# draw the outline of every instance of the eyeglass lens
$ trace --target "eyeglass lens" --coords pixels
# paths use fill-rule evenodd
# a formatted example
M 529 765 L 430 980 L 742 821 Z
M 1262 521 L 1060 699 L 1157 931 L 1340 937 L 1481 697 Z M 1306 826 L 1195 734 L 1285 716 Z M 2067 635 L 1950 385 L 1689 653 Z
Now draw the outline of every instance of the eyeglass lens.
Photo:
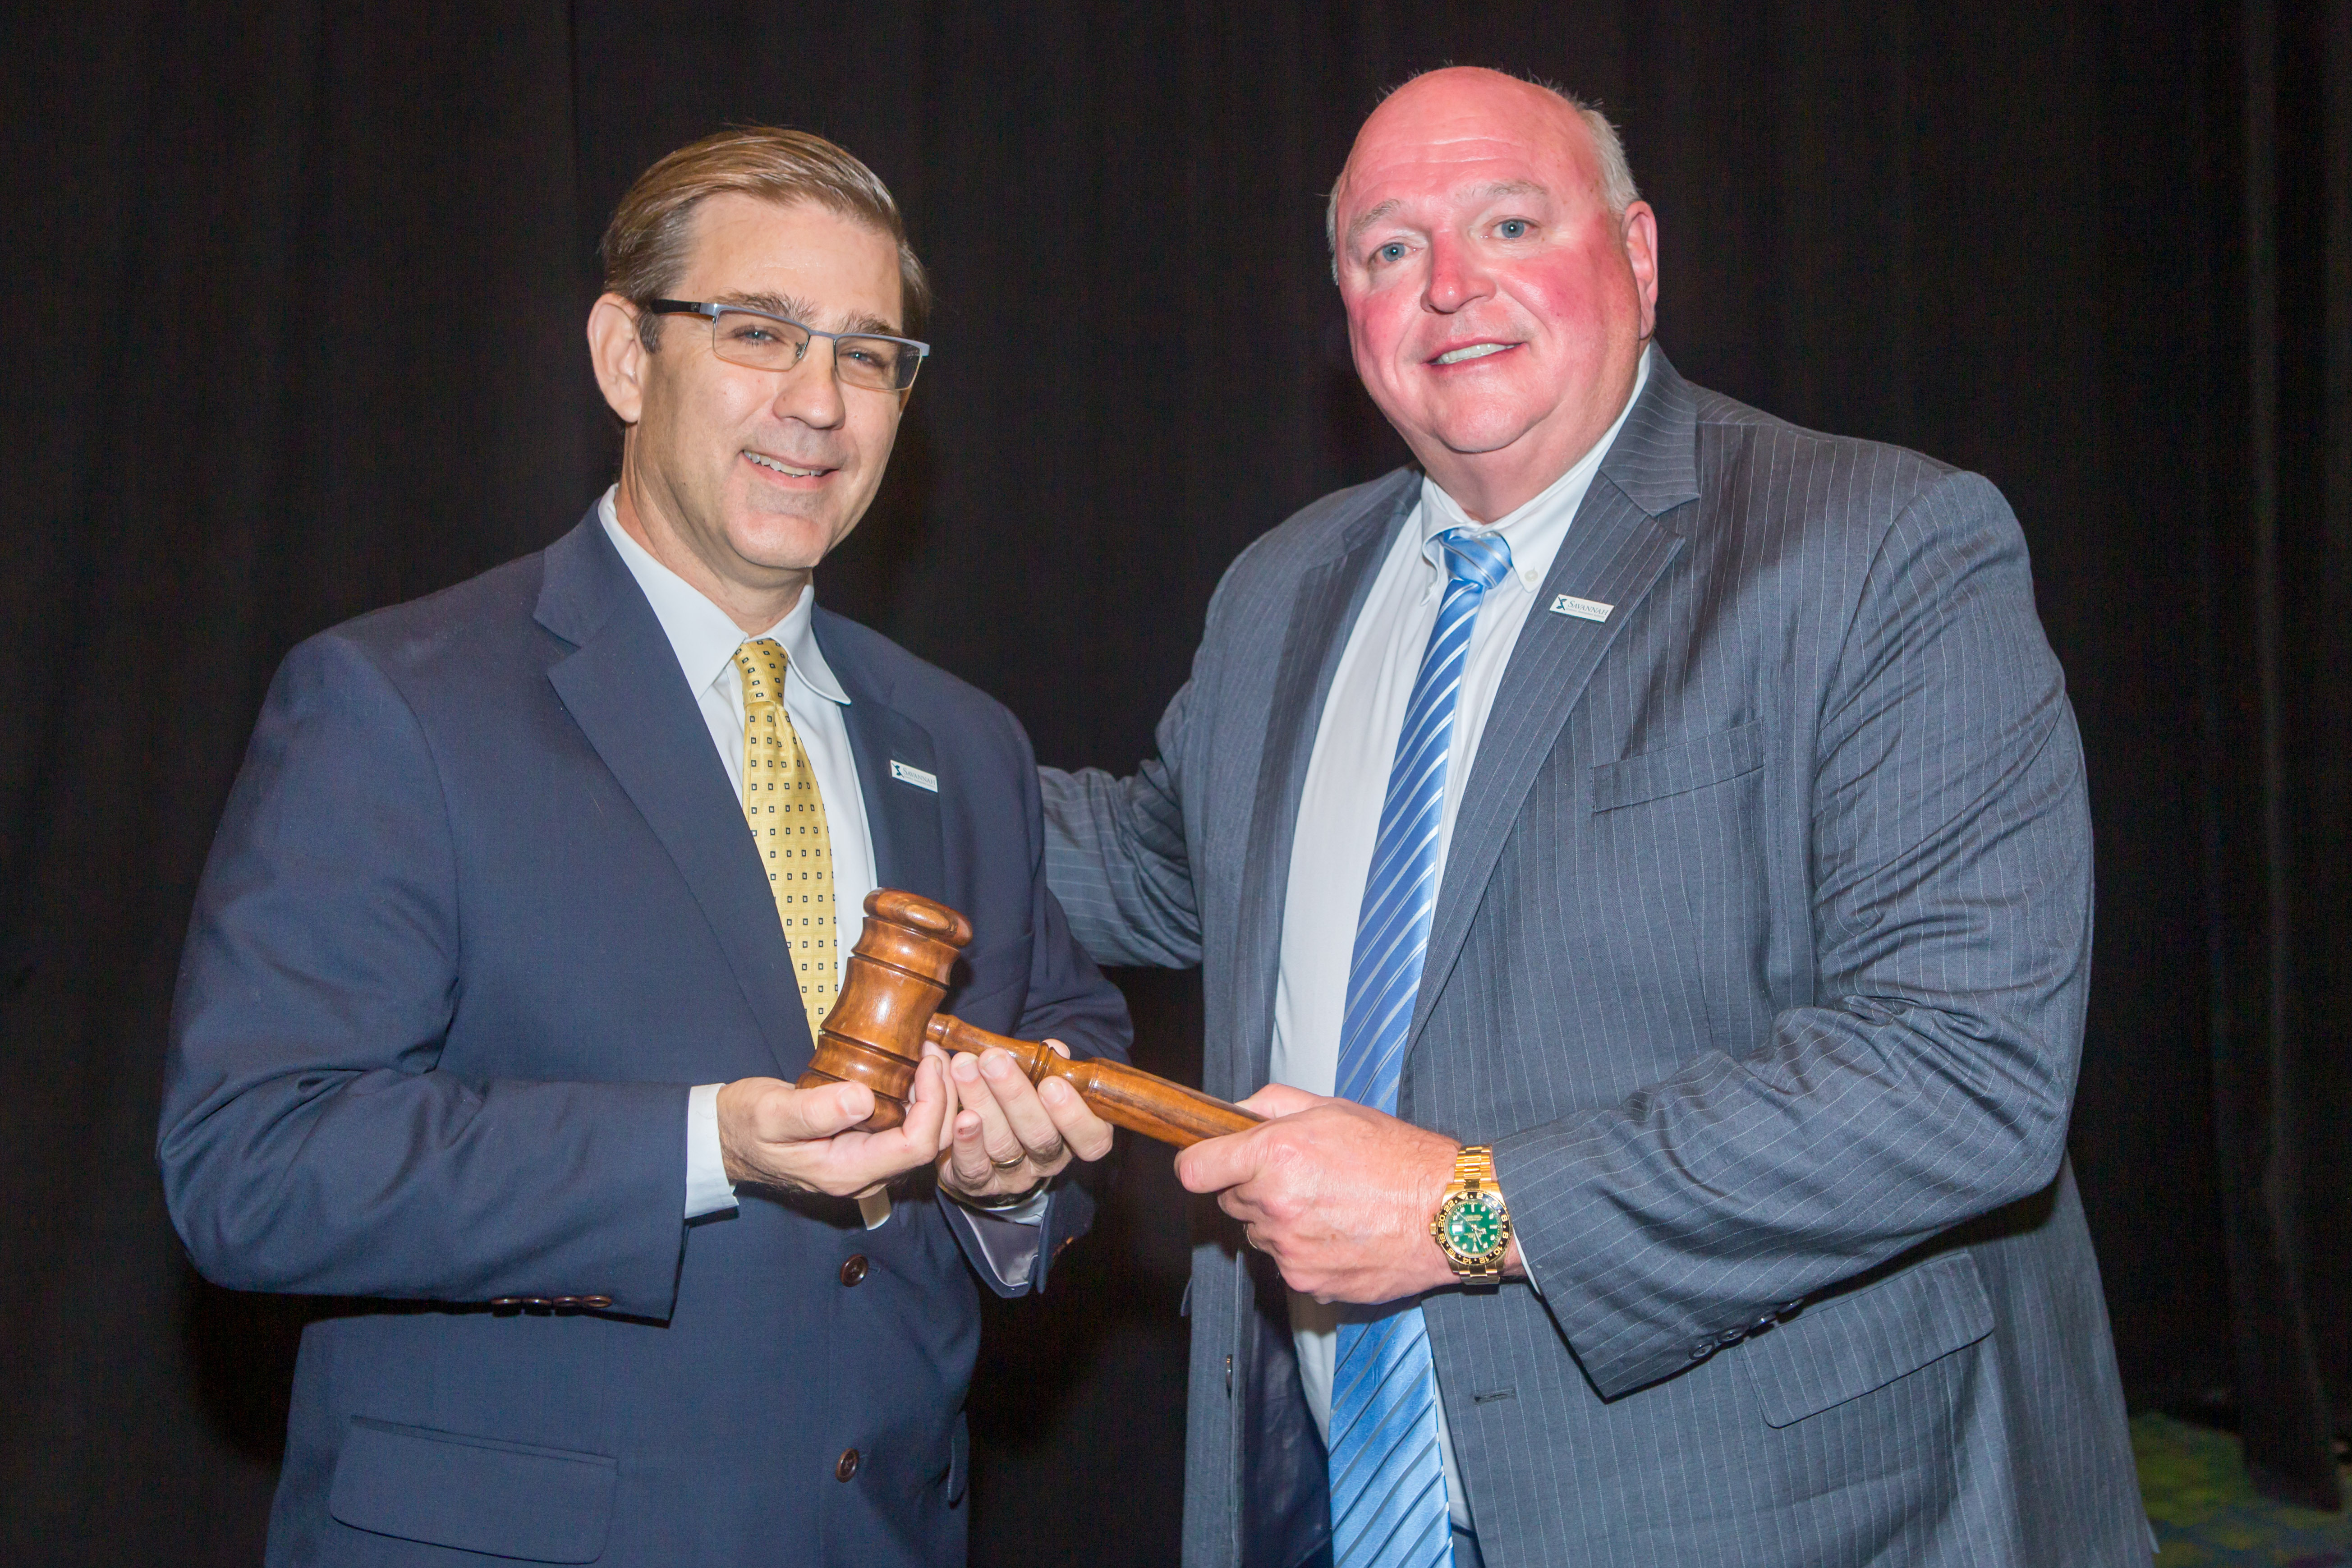
M 797 364 L 811 344 L 810 333 L 792 323 L 745 311 L 720 311 L 713 321 L 713 347 L 720 360 L 758 370 L 787 370 Z M 887 338 L 845 334 L 835 341 L 836 375 L 844 384 L 875 390 L 899 391 L 911 384 L 922 357 L 916 350 Z

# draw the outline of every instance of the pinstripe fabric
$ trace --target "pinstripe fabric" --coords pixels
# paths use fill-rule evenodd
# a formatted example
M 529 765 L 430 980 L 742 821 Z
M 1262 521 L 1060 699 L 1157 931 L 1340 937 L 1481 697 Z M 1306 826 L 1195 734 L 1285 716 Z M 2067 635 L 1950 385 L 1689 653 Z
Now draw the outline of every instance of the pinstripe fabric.
M 1448 568 L 1447 584 L 1409 698 L 1381 809 L 1352 953 L 1337 1072 L 1337 1096 L 1393 1114 L 1411 1007 L 1419 991 L 1435 886 L 1454 719 L 1466 656 L 1483 597 L 1511 569 L 1510 549 L 1502 536 L 1456 528 L 1437 536 Z M 1376 1322 L 1340 1325 L 1331 1410 L 1330 1500 L 1335 1560 L 1340 1568 L 1396 1568 L 1452 1563 L 1451 1529 L 1435 1416 L 1434 1374 L 1421 1312 L 1411 1307 Z
M 1461 799 L 1409 1036 L 1399 1114 L 1495 1150 L 1524 1254 L 1545 1288 L 1427 1297 L 1425 1327 L 1484 1553 L 1495 1565 L 2143 1565 L 2149 1560 L 2095 1263 L 2063 1153 L 2087 983 L 2092 878 L 2082 757 L 2014 520 L 1990 484 L 1909 452 L 1805 431 L 1694 387 L 1657 363 L 1542 589 L 1615 605 L 1605 624 L 1536 613 L 1523 630 Z M 1321 637 L 1344 640 L 1365 539 L 1391 531 L 1407 474 L 1325 499 L 1250 546 L 1220 585 L 1190 682 L 1162 719 L 1158 756 L 1136 776 L 1048 775 L 1048 874 L 1081 940 L 1099 953 L 1204 966 L 1206 1087 L 1232 1097 L 1261 1085 L 1272 997 L 1258 972 L 1276 945 L 1286 858 L 1251 849 L 1255 824 L 1279 820 L 1299 780 L 1282 762 L 1320 714 Z M 1261 1521 L 1279 1515 L 1240 1439 L 1286 1418 L 1279 1379 L 1260 1376 L 1262 1310 L 1227 1234 L 1196 1247 L 1186 1563 L 1271 1562 Z M 1223 1380 L 1226 1356 L 1255 1407 L 1244 1425 Z

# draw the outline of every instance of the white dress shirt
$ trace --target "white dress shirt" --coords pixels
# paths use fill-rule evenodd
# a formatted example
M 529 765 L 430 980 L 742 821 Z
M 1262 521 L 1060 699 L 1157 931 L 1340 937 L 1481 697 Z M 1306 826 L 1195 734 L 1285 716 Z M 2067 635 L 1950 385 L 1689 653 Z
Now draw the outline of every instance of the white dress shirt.
M 783 703 L 816 779 L 826 818 L 835 879 L 837 963 L 843 966 L 862 927 L 864 900 L 877 886 L 871 836 L 843 710 L 851 701 L 831 670 L 813 633 L 814 584 L 807 584 L 781 621 L 757 637 L 748 637 L 722 609 L 648 552 L 618 522 L 614 490 L 608 489 L 597 506 L 601 523 L 656 616 L 678 661 L 736 795 L 740 799 L 744 769 L 746 717 L 736 651 L 745 643 L 767 637 L 780 643 L 789 658 Z M 738 1198 L 725 1173 L 718 1125 L 718 1083 L 694 1087 L 688 1106 L 686 1218 L 734 1208 Z M 1046 1199 L 1042 1194 L 1020 1209 L 971 1215 L 984 1253 L 1003 1284 L 1025 1284 L 1033 1269 Z M 888 1195 L 882 1193 L 859 1202 L 868 1229 L 885 1224 L 892 1211 Z
M 1321 717 L 1300 800 L 1285 905 L 1270 1072 L 1272 1080 L 1326 1097 L 1334 1092 L 1353 946 L 1387 784 L 1414 680 L 1439 609 L 1447 574 L 1437 535 L 1459 526 L 1477 527 L 1434 481 L 1424 479 L 1420 501 L 1384 558 L 1341 655 Z M 1595 474 L 1648 377 L 1646 349 L 1626 406 L 1594 447 L 1545 490 L 1490 527 L 1509 544 L 1513 568 L 1481 601 L 1456 698 L 1437 853 L 1439 885 L 1460 801 L 1493 700 L 1527 617 Z M 1328 1440 L 1338 1325 L 1344 1319 L 1372 1320 L 1396 1309 L 1325 1305 L 1291 1291 L 1290 1314 L 1301 1375 L 1311 1411 Z M 1441 1402 L 1436 1417 L 1454 1523 L 1468 1530 L 1471 1521 Z

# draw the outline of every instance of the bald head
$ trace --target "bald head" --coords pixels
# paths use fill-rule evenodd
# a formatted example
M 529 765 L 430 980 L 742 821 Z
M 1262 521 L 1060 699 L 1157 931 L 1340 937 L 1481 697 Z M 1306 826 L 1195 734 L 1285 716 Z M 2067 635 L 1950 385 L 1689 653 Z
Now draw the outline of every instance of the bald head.
M 1640 195 L 1621 139 L 1614 126 L 1595 105 L 1548 85 L 1482 68 L 1460 67 L 1424 72 L 1391 92 L 1360 129 L 1354 146 L 1361 150 L 1369 137 L 1390 134 L 1392 127 L 1419 128 L 1433 113 L 1454 116 L 1457 124 L 1481 114 L 1523 117 L 1528 126 L 1551 126 L 1563 138 L 1581 137 L 1604 205 L 1620 216 Z M 1344 167 L 1327 201 L 1327 246 L 1337 258 L 1337 216 L 1348 181 L 1348 170 Z
M 1550 89 L 1491 70 L 1453 68 L 1415 78 L 1383 101 L 1361 128 L 1330 202 L 1333 272 L 1349 315 L 1352 357 L 1367 390 L 1436 482 L 1473 518 L 1495 521 L 1547 488 L 1596 444 L 1626 405 L 1654 320 L 1657 279 L 1654 216 L 1635 195 L 1613 132 L 1598 113 Z

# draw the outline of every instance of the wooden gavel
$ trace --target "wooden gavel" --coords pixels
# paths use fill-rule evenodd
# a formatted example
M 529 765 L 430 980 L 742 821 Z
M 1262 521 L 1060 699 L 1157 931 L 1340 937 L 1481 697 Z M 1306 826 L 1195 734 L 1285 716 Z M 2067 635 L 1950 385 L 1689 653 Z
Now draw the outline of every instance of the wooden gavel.
M 1131 1067 L 1104 1059 L 1066 1058 L 1043 1044 L 998 1036 L 938 1012 L 957 953 L 973 938 L 972 927 L 961 912 L 913 893 L 884 889 L 866 896 L 863 931 L 849 956 L 842 993 L 822 1025 L 811 1066 L 798 1081 L 802 1089 L 835 1081 L 865 1083 L 875 1095 L 876 1110 L 863 1126 L 877 1131 L 900 1125 L 925 1040 L 953 1053 L 1001 1048 L 1012 1055 L 1034 1084 L 1052 1075 L 1069 1082 L 1098 1117 L 1177 1147 L 1249 1128 L 1264 1119 L 1245 1110 Z

